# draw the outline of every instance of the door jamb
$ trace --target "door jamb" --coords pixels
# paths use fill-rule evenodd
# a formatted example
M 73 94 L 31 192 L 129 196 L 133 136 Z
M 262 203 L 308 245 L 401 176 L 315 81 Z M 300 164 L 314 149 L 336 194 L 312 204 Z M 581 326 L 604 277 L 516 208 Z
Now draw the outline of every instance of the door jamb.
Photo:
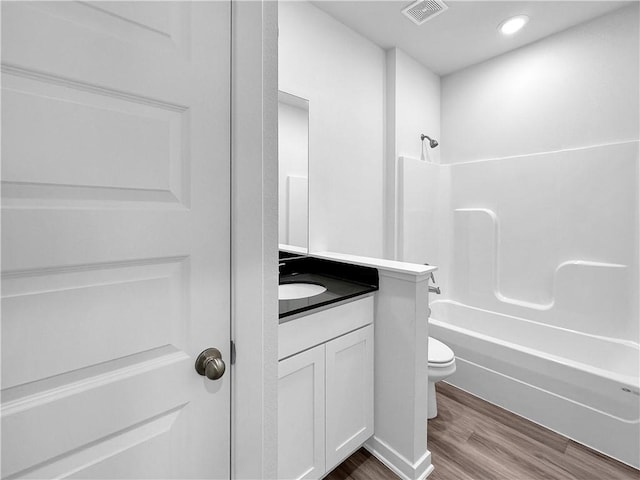
M 277 478 L 277 355 L 278 301 L 277 297 L 278 227 L 277 182 L 278 176 L 277 141 L 277 20 L 277 0 L 231 1 L 231 4 L 231 278 L 231 337 L 237 352 L 232 374 L 231 441 L 231 478 Z

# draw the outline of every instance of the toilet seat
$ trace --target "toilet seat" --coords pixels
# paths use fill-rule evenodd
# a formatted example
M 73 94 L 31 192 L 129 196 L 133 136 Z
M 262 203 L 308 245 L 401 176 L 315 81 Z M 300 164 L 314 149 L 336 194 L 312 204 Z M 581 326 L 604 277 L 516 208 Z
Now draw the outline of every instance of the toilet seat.
M 445 367 L 455 361 L 455 356 L 452 350 L 448 346 L 436 339 L 428 336 L 428 362 L 429 366 L 440 367 Z

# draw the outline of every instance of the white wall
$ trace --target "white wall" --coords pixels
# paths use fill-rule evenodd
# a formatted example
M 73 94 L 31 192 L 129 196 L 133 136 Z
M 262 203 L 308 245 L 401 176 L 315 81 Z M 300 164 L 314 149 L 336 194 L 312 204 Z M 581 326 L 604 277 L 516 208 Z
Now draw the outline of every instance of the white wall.
M 632 140 L 637 139 L 640 126 L 638 118 L 639 93 L 638 82 L 639 61 L 638 48 L 638 3 L 580 25 L 493 59 L 444 77 L 442 84 L 442 148 L 443 162 L 450 163 L 536 153 Z
M 395 53 L 395 83 L 396 89 L 395 98 L 396 120 L 396 156 L 403 156 L 417 158 L 423 157 L 432 162 L 440 163 L 440 147 L 423 149 L 419 134 L 424 134 L 440 141 L 440 89 L 440 77 L 397 48 L 390 50 Z M 425 140 L 425 146 L 429 142 Z
M 438 170 L 429 163 L 440 163 L 440 147 L 428 148 L 428 141 L 422 142 L 419 137 L 423 133 L 435 139 L 440 140 L 440 78 L 398 48 L 387 50 L 387 82 L 386 87 L 387 101 L 387 150 L 385 186 L 385 253 L 386 257 L 410 262 L 435 264 L 437 256 L 437 242 L 435 236 L 435 209 L 431 208 L 438 198 Z
M 454 248 L 443 266 L 452 276 L 444 294 L 460 302 L 584 332 L 639 342 L 640 336 L 638 321 L 638 229 L 639 51 L 638 3 L 443 78 L 442 83 L 442 160 L 451 177 L 451 227 L 448 242 Z
M 383 257 L 383 203 L 384 83 L 385 54 L 383 50 L 307 2 L 285 2 L 279 2 L 279 89 L 309 100 L 310 122 L 310 251 L 331 251 L 377 257 Z

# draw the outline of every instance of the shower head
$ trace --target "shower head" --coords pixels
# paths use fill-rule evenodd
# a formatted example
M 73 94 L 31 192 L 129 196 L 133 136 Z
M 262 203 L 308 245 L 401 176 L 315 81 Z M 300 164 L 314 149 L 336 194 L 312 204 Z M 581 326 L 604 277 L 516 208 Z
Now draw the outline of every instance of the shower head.
M 434 139 L 432 139 L 426 135 L 422 134 L 421 136 L 421 140 L 423 141 L 426 139 L 430 140 L 429 141 L 429 144 L 431 148 L 434 148 L 438 146 L 438 141 Z

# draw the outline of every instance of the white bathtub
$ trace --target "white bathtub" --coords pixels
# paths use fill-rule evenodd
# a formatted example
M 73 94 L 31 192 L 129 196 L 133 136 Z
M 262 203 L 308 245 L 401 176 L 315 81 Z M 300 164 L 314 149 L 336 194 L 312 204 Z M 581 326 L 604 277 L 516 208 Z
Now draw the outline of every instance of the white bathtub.
M 476 308 L 448 300 L 431 302 L 432 313 L 429 322 L 429 335 L 441 340 L 450 346 L 456 354 L 458 371 L 448 380 L 455 385 L 635 467 L 640 467 L 640 347 L 635 343 L 585 334 Z

